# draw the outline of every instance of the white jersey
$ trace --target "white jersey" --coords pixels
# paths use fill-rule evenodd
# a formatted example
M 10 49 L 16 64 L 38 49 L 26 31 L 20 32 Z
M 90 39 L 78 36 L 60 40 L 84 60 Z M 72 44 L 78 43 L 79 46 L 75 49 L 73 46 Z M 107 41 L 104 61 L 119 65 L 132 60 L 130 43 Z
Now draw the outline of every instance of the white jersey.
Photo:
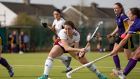
M 62 18 L 60 18 L 60 20 L 55 19 L 52 25 L 53 26 L 55 26 L 56 33 L 58 36 L 58 34 L 62 28 L 62 27 L 64 24 L 65 20 Z
M 65 29 L 62 29 L 59 33 L 58 35 L 60 39 L 66 39 L 68 42 L 69 46 L 74 46 L 74 42 L 75 43 L 80 41 L 80 36 L 79 31 L 78 33 L 75 29 L 74 32 L 73 37 L 71 38 L 66 34 Z M 64 45 L 62 44 L 60 40 L 59 44 L 62 46 Z

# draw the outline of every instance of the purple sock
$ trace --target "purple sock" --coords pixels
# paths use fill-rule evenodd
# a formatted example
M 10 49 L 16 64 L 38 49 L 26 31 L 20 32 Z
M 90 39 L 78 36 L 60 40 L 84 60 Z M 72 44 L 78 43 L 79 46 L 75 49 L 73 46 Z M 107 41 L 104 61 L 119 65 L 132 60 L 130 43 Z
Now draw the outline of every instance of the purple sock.
M 115 56 L 113 56 L 114 64 L 115 62 L 116 69 L 121 69 L 120 64 L 119 56 L 117 55 Z
M 9 71 L 11 67 L 6 60 L 7 59 L 5 59 L 1 57 L 0 62 L 0 64 L 7 68 Z
M 137 60 L 131 59 L 130 59 L 127 65 L 124 70 L 124 72 L 123 72 L 126 77 L 130 71 L 136 66 L 137 62 Z

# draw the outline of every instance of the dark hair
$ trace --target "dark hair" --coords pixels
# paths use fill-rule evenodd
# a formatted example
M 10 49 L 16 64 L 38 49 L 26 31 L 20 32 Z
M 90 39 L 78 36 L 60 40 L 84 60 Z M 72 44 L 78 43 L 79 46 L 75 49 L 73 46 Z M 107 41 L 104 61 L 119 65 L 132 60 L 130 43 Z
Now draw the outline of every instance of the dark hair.
M 124 8 L 122 4 L 118 2 L 113 5 L 115 5 L 119 6 L 122 10 L 121 9 L 121 13 L 124 13 Z
M 54 11 L 58 12 L 62 18 L 64 18 L 62 13 L 60 9 L 54 9 Z
M 61 10 L 59 9 L 55 9 L 53 10 L 61 14 Z
M 76 28 L 73 22 L 71 21 L 66 21 L 64 24 L 64 25 L 68 25 L 72 27 L 72 28 L 76 30 Z
M 134 8 L 130 8 L 130 10 L 132 14 L 138 16 L 136 17 L 140 18 L 140 9 L 135 7 Z

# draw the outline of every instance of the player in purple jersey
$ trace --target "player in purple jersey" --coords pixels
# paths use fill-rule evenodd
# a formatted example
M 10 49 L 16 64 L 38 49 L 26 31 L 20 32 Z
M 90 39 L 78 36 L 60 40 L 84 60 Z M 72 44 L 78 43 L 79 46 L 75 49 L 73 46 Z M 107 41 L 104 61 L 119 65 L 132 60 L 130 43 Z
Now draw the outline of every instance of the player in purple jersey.
M 122 39 L 118 46 L 116 46 L 114 50 L 111 52 L 112 56 L 118 53 L 119 49 L 124 46 L 129 38 L 134 34 L 140 31 L 140 10 L 137 8 L 132 8 L 128 11 L 128 15 L 129 19 L 133 22 L 130 22 L 133 24 L 130 24 L 130 27 L 127 34 L 124 39 Z M 123 72 L 119 71 L 118 73 L 116 70 L 116 74 L 117 73 L 119 78 L 122 79 L 126 79 L 126 77 L 132 69 L 136 66 L 138 60 L 139 62 L 140 59 L 140 46 L 138 47 L 137 48 L 134 52 L 134 53 L 131 58 L 130 58 L 128 63 Z
M 121 3 L 115 3 L 113 7 L 114 8 L 114 12 L 116 16 L 115 20 L 116 20 L 117 27 L 116 28 L 112 33 L 108 35 L 108 37 L 115 36 L 115 34 L 119 34 L 118 35 L 115 39 L 115 42 L 114 49 L 117 45 L 118 47 L 118 45 L 122 39 L 121 36 L 121 35 L 126 33 L 128 31 L 129 25 L 128 24 L 129 20 L 127 16 L 125 15 L 123 7 Z M 131 50 L 129 49 L 134 47 L 132 40 L 132 39 L 131 37 L 123 47 L 124 49 L 124 53 L 127 59 L 129 59 L 131 55 Z M 121 67 L 119 58 L 120 57 L 116 54 L 113 55 L 113 60 L 115 64 L 116 68 L 116 69 L 113 69 L 113 74 L 115 75 L 117 74 L 114 74 L 114 71 L 116 70 L 120 71 L 121 69 Z
M 9 64 L 6 59 L 1 56 L 2 50 L 2 39 L 0 35 L 0 64 L 3 66 L 7 69 L 10 76 L 11 77 L 13 77 L 14 73 L 12 68 Z

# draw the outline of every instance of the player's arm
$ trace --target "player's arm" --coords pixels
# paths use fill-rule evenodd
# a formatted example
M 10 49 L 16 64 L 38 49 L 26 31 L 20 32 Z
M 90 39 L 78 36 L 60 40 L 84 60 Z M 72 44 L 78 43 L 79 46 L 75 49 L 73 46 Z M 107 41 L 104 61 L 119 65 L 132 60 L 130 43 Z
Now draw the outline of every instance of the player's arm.
M 111 33 L 111 36 L 114 36 L 118 31 L 118 27 L 114 28 L 116 29 Z
M 81 52 L 81 49 L 77 48 L 73 48 L 69 46 L 67 40 L 63 39 L 61 39 L 61 43 L 62 43 L 65 50 L 71 52 Z
M 74 52 L 81 51 L 79 49 L 70 47 L 68 44 L 67 40 L 63 39 L 61 39 L 61 43 L 62 43 L 65 50 L 70 52 Z
M 55 26 L 56 25 L 51 25 L 53 26 L 48 26 L 49 29 L 55 33 L 56 33 Z
M 116 27 L 114 31 L 106 37 L 109 37 L 107 38 L 114 36 L 115 36 L 115 35 L 118 31 L 118 27 Z
M 114 54 L 118 53 L 119 49 L 123 47 L 126 43 L 128 39 L 133 35 L 131 34 L 127 34 L 124 39 L 122 39 L 120 43 L 119 43 L 117 47 L 116 46 L 114 50 L 112 50 L 111 55 L 116 55 Z

